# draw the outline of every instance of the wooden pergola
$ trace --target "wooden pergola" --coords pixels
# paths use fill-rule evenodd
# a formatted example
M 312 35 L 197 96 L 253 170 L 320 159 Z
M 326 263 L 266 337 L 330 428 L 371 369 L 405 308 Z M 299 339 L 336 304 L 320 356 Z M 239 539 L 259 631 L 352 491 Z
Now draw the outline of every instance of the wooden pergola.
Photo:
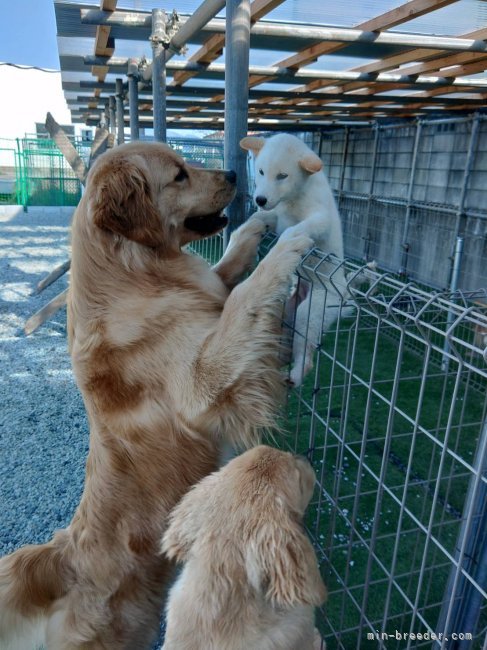
M 455 4 L 461 6 L 463 0 L 411 0 L 359 24 L 339 28 L 327 25 L 306 25 L 272 20 L 272 14 L 283 0 L 247 0 L 248 46 L 251 62 L 261 53 L 284 52 L 290 54 L 270 65 L 248 65 L 248 75 L 241 70 L 237 85 L 239 102 L 244 98 L 248 112 L 248 128 L 252 130 L 317 130 L 329 125 L 379 120 L 471 113 L 483 109 L 487 92 L 487 77 L 481 75 L 487 68 L 487 27 L 468 33 L 436 36 L 408 32 L 408 24 L 419 17 Z M 100 7 L 55 0 L 63 86 L 74 121 L 93 125 L 117 120 L 115 107 L 118 103 L 119 127 L 131 125 L 132 135 L 137 137 L 139 127 L 156 128 L 160 101 L 164 103 L 164 121 L 168 128 L 222 130 L 225 122 L 225 107 L 235 89 L 229 79 L 229 62 L 218 62 L 228 39 L 228 14 L 232 5 L 242 5 L 241 1 L 227 2 L 226 19 L 217 17 L 226 4 L 218 0 L 205 0 L 192 15 L 168 16 L 154 12 L 119 9 L 116 0 L 101 0 Z M 353 56 L 371 61 L 355 67 L 327 69 L 320 61 L 331 56 L 342 62 Z M 74 54 L 72 45 L 94 39 L 94 48 L 90 54 L 81 48 Z M 153 62 L 145 55 L 140 56 L 141 44 L 148 44 L 150 38 L 153 46 Z M 188 43 L 194 50 L 189 57 L 172 58 Z M 161 52 L 165 62 L 155 81 L 153 72 Z M 72 47 L 64 48 L 69 39 Z

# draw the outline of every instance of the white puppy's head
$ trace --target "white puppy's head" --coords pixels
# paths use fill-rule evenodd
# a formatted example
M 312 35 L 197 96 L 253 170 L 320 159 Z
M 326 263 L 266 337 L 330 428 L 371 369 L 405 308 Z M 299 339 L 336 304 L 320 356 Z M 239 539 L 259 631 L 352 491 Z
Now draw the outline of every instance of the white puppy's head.
M 305 189 L 306 181 L 314 174 L 321 171 L 323 164 L 320 158 L 302 141 L 297 137 L 287 134 L 278 134 L 267 139 L 251 136 L 243 138 L 240 142 L 242 149 L 253 152 L 255 168 L 255 189 L 253 197 L 257 206 L 264 210 L 270 210 L 276 207 L 279 203 L 296 197 Z

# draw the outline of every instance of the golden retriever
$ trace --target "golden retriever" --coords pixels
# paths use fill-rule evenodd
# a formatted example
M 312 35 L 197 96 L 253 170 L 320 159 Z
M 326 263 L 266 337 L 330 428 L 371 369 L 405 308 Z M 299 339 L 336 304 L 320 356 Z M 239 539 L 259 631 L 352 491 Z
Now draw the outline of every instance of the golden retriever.
M 155 143 L 129 143 L 102 154 L 88 175 L 86 191 L 75 213 L 72 230 L 72 272 L 68 303 L 69 343 L 75 377 L 82 393 L 90 424 L 90 444 L 84 492 L 80 504 L 68 528 L 57 533 L 49 544 L 24 548 L 0 560 L 0 648 L 30 650 L 43 642 L 49 650 L 135 650 L 149 648 L 156 637 L 165 588 L 172 573 L 172 562 L 161 562 L 159 548 L 168 513 L 192 485 L 217 467 L 220 442 L 225 439 L 248 447 L 257 440 L 260 428 L 272 425 L 280 388 L 275 332 L 279 327 L 279 302 L 287 293 L 289 277 L 310 243 L 309 237 L 291 237 L 277 245 L 246 280 L 235 286 L 253 263 L 264 226 L 257 218 L 249 221 L 233 234 L 226 254 L 213 270 L 204 260 L 181 249 L 184 245 L 220 231 L 228 222 L 221 212 L 235 195 L 235 172 L 194 169 L 166 145 Z
M 162 547 L 167 556 L 185 564 L 180 576 L 170 592 L 168 601 L 166 639 L 162 650 L 311 650 L 319 642 L 314 633 L 314 606 L 321 605 L 326 593 L 312 546 L 302 529 L 302 519 L 313 492 L 315 475 L 306 459 L 266 446 L 258 446 L 235 458 L 221 470 L 206 477 L 186 494 L 171 514 L 169 527 L 164 536 Z

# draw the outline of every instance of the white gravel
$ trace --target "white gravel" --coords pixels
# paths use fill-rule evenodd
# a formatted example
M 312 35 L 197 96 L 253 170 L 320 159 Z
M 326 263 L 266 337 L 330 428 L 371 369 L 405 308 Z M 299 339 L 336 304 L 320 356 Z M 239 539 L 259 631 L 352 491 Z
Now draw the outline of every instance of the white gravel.
M 39 295 L 32 295 L 38 281 L 69 257 L 69 229 L 72 209 L 48 208 L 29 208 L 28 212 L 0 205 L 0 487 L 0 557 L 27 543 L 41 543 L 50 539 L 54 530 L 65 527 L 69 522 L 79 502 L 83 484 L 85 462 L 88 449 L 88 425 L 82 400 L 74 381 L 67 347 L 66 326 L 66 308 L 61 310 L 31 336 L 26 337 L 23 332 L 24 321 L 68 286 L 66 276 L 60 279 Z

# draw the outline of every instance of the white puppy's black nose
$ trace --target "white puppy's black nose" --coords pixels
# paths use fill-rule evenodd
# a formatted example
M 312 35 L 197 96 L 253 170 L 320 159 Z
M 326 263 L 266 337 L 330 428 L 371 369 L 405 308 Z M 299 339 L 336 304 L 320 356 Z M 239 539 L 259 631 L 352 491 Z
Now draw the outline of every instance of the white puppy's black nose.
M 267 198 L 263 196 L 257 196 L 255 199 L 256 204 L 261 207 L 265 206 L 267 202 Z

